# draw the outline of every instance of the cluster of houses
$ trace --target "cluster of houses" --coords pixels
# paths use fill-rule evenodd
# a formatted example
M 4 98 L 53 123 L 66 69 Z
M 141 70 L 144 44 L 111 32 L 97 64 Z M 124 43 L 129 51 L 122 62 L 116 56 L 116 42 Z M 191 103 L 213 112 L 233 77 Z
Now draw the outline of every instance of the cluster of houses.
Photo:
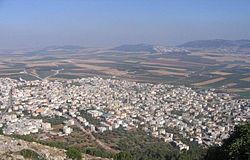
M 8 79 L 0 79 L 0 107 L 3 111 L 7 109 L 7 113 L 14 113 L 19 117 L 19 121 L 25 118 L 26 115 L 39 116 L 59 116 L 68 115 L 79 122 L 85 128 L 93 132 L 104 132 L 108 130 L 113 130 L 121 127 L 126 130 L 137 128 L 141 128 L 148 134 L 178 146 L 182 150 L 188 150 L 189 146 L 180 141 L 180 137 L 184 138 L 196 143 L 204 145 L 220 144 L 223 139 L 227 137 L 235 125 L 249 121 L 250 117 L 250 100 L 246 99 L 236 99 L 229 94 L 221 93 L 217 93 L 213 90 L 207 90 L 197 91 L 191 88 L 183 86 L 176 86 L 165 84 L 161 84 L 139 83 L 113 79 L 104 79 L 96 77 L 70 80 L 65 82 L 53 81 L 19 81 Z M 89 121 L 81 114 L 83 111 L 94 119 L 100 122 L 97 124 L 93 124 Z M 69 134 L 73 131 L 70 125 L 65 125 L 62 130 L 65 134 Z M 10 102 L 10 89 L 12 102 Z M 6 125 L 8 129 L 10 125 Z
M 4 128 L 3 129 L 3 134 L 12 135 L 10 134 L 27 135 L 34 133 L 38 133 L 40 131 L 46 131 L 44 132 L 51 130 L 51 124 L 43 121 L 42 119 L 36 119 L 18 118 L 15 114 L 11 114 L 9 115 L 5 115 L 2 117 L 2 121 L 5 123 L 6 127 Z

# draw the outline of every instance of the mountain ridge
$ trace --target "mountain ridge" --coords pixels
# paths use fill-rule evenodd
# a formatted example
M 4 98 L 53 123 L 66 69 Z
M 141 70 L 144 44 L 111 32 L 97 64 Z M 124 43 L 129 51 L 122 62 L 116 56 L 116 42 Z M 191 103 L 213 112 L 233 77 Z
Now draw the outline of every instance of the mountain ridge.
M 231 48 L 235 49 L 250 48 L 250 40 L 246 39 L 234 40 L 216 39 L 213 39 L 209 40 L 197 40 L 184 43 L 180 45 L 177 45 L 177 47 L 186 48 L 206 49 L 222 49 Z

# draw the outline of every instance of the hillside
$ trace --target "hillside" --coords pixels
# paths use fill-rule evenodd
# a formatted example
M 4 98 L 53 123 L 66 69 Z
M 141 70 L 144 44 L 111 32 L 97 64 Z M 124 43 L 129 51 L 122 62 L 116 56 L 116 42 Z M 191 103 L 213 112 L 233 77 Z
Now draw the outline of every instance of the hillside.
M 199 40 L 188 42 L 177 46 L 180 47 L 185 48 L 202 49 L 225 49 L 237 51 L 250 51 L 250 40 L 228 40 L 220 39 L 217 39 L 213 40 Z
M 134 44 L 132 45 L 123 45 L 116 47 L 111 50 L 114 50 L 128 52 L 148 52 L 152 53 L 156 52 L 155 47 L 154 49 L 154 45 L 146 44 Z
M 47 159 L 60 160 L 67 159 L 66 150 L 48 146 L 44 145 L 34 142 L 30 142 L 19 139 L 17 139 L 2 135 L 0 135 L 0 149 L 1 147 L 0 154 L 0 159 L 26 159 L 28 158 L 24 156 L 34 156 L 31 158 L 33 159 L 37 158 L 35 156 L 39 157 L 41 159 Z M 106 158 L 102 158 L 89 155 L 85 154 L 82 154 L 84 159 L 85 158 L 91 160 L 107 160 Z M 24 150 L 29 152 L 33 152 L 33 155 L 32 154 L 28 155 L 27 152 L 24 155 L 23 152 Z

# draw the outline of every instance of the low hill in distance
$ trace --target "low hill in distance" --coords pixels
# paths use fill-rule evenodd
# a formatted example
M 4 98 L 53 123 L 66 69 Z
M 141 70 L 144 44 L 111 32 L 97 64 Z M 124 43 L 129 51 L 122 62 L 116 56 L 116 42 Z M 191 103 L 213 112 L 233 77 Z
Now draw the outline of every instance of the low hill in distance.
M 213 40 L 198 40 L 185 43 L 177 46 L 178 47 L 184 48 L 201 49 L 222 49 L 241 52 L 248 52 L 246 53 L 250 54 L 250 40 L 229 40 L 219 39 L 215 39 Z
M 152 53 L 156 52 L 155 47 L 154 45 L 146 44 L 131 44 L 129 45 L 123 45 L 113 48 L 112 50 L 127 52 L 148 52 Z
M 130 45 L 123 45 L 110 49 L 112 50 L 122 52 L 127 52 L 136 53 L 140 52 L 145 53 L 183 53 L 188 53 L 188 51 L 184 49 L 175 47 L 169 47 L 156 45 L 148 44 L 132 44 Z

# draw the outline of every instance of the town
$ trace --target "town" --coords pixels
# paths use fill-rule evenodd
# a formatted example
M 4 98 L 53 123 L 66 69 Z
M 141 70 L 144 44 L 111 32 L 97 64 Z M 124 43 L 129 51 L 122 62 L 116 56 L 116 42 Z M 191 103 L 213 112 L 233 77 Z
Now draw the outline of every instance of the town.
M 26 135 L 41 132 L 55 133 L 52 132 L 53 128 L 50 123 L 43 121 L 43 117 L 64 117 L 69 119 L 63 123 L 64 127 L 58 135 L 62 136 L 70 134 L 74 131 L 71 125 L 76 125 L 89 133 L 95 133 L 122 128 L 125 130 L 130 130 L 136 128 L 140 128 L 148 134 L 163 140 L 167 143 L 170 143 L 182 150 L 189 150 L 189 146 L 182 141 L 181 137 L 204 146 L 208 146 L 216 144 L 220 145 L 223 139 L 227 138 L 235 125 L 249 121 L 250 117 L 250 99 L 238 99 L 226 93 L 219 93 L 212 89 L 196 90 L 188 87 L 165 84 L 140 83 L 114 79 L 105 79 L 98 77 L 86 78 L 63 81 L 56 81 L 41 80 L 32 81 L 16 80 L 5 78 L 0 78 L 0 127 L 5 135 Z M 89 115 L 100 123 L 93 124 L 87 120 L 84 114 Z

